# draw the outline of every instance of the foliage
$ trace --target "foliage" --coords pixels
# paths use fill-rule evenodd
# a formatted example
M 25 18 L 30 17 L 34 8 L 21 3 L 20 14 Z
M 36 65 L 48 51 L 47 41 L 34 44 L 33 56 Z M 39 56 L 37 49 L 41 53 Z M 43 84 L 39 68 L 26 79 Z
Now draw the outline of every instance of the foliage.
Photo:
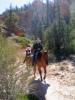
M 70 31 L 70 49 L 71 53 L 75 53 L 75 29 L 72 29 L 71 33 Z
M 21 93 L 17 95 L 17 100 L 38 100 L 38 98 L 34 95 L 25 95 L 22 93 Z
M 62 56 L 67 56 L 70 52 L 71 54 L 71 44 L 70 46 L 71 42 L 71 34 L 70 34 L 72 30 L 73 26 L 70 25 L 70 13 L 68 12 L 70 12 L 69 8 L 70 6 L 64 10 L 68 11 L 67 12 L 64 16 L 64 12 L 61 12 L 61 11 L 60 7 L 61 9 L 60 1 L 56 1 L 55 4 L 56 5 L 55 10 L 55 16 L 54 21 L 56 22 L 51 23 L 53 24 L 48 25 L 48 29 L 47 27 L 45 31 L 46 37 L 46 42 L 47 46 L 50 51 L 52 50 L 55 55 L 58 59 L 61 59 Z M 62 9 L 64 9 L 63 7 Z M 47 13 L 49 13 L 48 11 Z M 66 18 L 68 19 L 65 19 Z
M 60 20 L 60 24 L 55 24 L 51 25 L 47 28 L 46 29 L 44 32 L 44 34 L 46 49 L 47 49 L 51 52 L 52 51 L 55 55 L 57 58 L 63 55 L 65 56 L 69 53 L 71 53 L 71 46 L 70 46 L 72 38 L 71 28 L 70 27 L 72 26 L 65 24 L 67 23 L 63 23 L 65 22 Z
M 54 46 L 54 42 L 53 33 L 53 29 L 52 28 L 54 27 L 50 26 L 52 27 L 48 27 L 44 32 L 44 37 L 43 35 L 45 46 L 46 49 L 52 51 Z
M 12 7 L 10 5 L 10 10 L 9 10 L 7 15 L 5 15 L 5 24 L 7 32 L 7 36 L 11 36 L 11 33 L 15 33 L 16 29 L 15 29 L 17 25 L 17 23 L 19 19 L 15 12 L 12 12 Z
M 72 34 L 73 34 L 73 31 L 75 27 L 75 16 L 74 14 L 70 15 L 70 3 L 68 0 L 66 4 L 61 2 L 59 1 L 61 0 L 58 0 L 54 1 L 54 5 L 50 2 L 49 4 L 49 0 L 45 0 L 48 2 L 45 3 L 39 0 L 40 1 L 36 0 L 36 1 L 34 0 L 32 4 L 26 5 L 24 5 L 24 6 L 20 8 L 16 7 L 12 9 L 11 7 L 11 5 L 9 10 L 5 12 L 8 16 L 7 15 L 6 21 L 5 23 L 9 30 L 14 30 L 15 24 L 17 24 L 20 26 L 24 28 L 28 33 L 33 33 L 34 37 L 39 37 L 43 40 L 45 44 L 45 48 L 51 51 L 55 54 L 63 54 L 64 52 L 67 53 L 71 53 L 71 50 L 75 51 L 74 50 L 74 38 Z M 17 40 L 15 41 L 21 44 L 23 48 L 24 46 L 31 42 L 27 42 L 30 41 L 23 38 L 19 38 L 14 40 Z M 19 16 L 20 20 L 18 20 L 18 23 L 17 22 L 17 15 Z M 45 26 L 47 27 L 44 27 L 44 31 L 42 33 L 42 29 L 44 25 Z M 68 7 L 67 5 L 68 2 Z M 10 22 L 12 23 L 9 23 Z M 72 40 L 73 38 L 73 41 Z M 73 43 L 73 46 L 72 44 Z
M 10 100 L 11 98 L 13 100 L 15 95 L 14 96 L 15 90 L 15 84 L 12 76 L 13 74 L 13 67 L 16 59 L 15 54 L 15 49 L 10 45 L 9 44 L 6 38 L 1 35 L 0 36 L 0 99 Z
M 21 93 L 17 95 L 16 100 L 29 100 L 27 96 Z
M 29 39 L 24 37 L 17 36 L 13 39 L 22 46 L 22 48 L 26 47 L 27 45 L 32 43 L 33 42 Z

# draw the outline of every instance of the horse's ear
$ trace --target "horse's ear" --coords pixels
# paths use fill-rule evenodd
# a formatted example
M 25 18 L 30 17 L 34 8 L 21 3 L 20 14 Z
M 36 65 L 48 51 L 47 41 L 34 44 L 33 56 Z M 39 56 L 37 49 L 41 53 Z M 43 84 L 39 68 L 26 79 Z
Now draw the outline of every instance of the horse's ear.
M 47 52 L 48 54 L 49 50 L 47 50 Z
M 43 51 L 46 53 L 48 53 L 48 50 Z

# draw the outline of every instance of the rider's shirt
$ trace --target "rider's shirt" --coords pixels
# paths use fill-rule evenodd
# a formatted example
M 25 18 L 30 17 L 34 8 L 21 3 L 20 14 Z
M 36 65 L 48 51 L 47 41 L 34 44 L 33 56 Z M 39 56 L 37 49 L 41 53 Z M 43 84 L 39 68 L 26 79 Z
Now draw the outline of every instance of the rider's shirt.
M 33 46 L 34 52 L 39 51 L 41 51 L 43 48 L 41 43 L 35 43 Z

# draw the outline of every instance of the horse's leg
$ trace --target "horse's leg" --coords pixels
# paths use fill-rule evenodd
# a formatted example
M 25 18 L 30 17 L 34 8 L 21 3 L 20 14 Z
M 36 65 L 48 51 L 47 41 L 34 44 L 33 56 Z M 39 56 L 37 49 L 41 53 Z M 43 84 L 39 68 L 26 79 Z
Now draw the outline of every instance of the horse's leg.
M 26 66 L 27 72 L 29 68 L 28 61 L 26 61 Z
M 41 68 L 38 68 L 38 69 L 40 76 L 42 82 L 42 73 Z
M 25 56 L 23 63 L 25 63 L 26 59 L 26 58 Z
M 33 70 L 34 74 L 34 78 L 35 78 L 36 68 L 36 66 L 34 66 Z
M 44 80 L 46 77 L 46 66 L 44 66 Z

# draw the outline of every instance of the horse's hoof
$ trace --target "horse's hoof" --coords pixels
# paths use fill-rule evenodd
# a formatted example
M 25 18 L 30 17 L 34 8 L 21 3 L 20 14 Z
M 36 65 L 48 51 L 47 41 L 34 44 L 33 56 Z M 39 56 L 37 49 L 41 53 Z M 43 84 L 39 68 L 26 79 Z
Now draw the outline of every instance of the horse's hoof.
M 34 75 L 34 80 L 36 78 Z
M 44 79 L 45 81 L 46 77 L 45 75 L 43 79 Z
M 41 75 L 40 79 L 41 77 L 41 82 L 43 80 Z
M 43 79 L 41 77 L 41 81 L 43 81 Z

